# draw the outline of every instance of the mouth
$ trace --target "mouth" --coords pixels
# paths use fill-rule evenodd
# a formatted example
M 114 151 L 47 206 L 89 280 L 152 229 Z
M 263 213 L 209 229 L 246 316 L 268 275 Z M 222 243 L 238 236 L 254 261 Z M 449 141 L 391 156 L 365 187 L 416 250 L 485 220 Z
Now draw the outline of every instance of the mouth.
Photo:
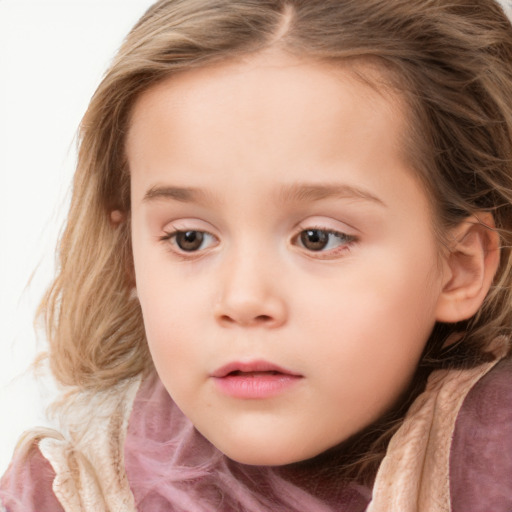
M 262 399 L 271 398 L 286 392 L 300 381 L 304 377 L 294 372 L 265 361 L 257 361 L 248 363 L 236 362 L 230 363 L 216 370 L 211 376 L 218 390 L 223 394 L 233 398 L 246 400 L 253 399 Z
M 238 370 L 237 371 L 233 371 L 227 374 L 226 376 L 233 376 L 238 377 L 236 376 L 253 377 L 255 378 L 265 376 L 281 375 L 285 375 L 281 372 L 277 371 L 264 371 L 246 372 Z
M 286 375 L 294 377 L 302 377 L 301 375 L 289 370 L 265 361 L 254 361 L 252 362 L 235 362 L 229 363 L 214 371 L 211 376 L 217 378 L 224 378 L 229 376 L 238 377 L 250 377 L 273 376 Z

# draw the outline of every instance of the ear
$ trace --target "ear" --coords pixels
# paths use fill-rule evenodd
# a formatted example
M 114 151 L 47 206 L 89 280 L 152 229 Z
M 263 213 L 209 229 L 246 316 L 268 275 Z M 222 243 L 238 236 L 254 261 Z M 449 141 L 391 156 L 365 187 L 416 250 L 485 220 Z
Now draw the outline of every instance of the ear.
M 112 210 L 110 214 L 110 222 L 113 227 L 116 227 L 126 220 L 126 214 L 122 212 L 119 210 Z
M 493 215 L 484 211 L 468 218 L 451 231 L 450 237 L 453 242 L 448 253 L 445 257 L 446 276 L 443 284 L 443 288 L 437 304 L 436 315 L 436 320 L 440 322 L 453 323 L 468 319 L 474 315 L 480 308 L 491 286 L 499 264 L 499 249 L 500 245 L 499 236 L 495 229 Z

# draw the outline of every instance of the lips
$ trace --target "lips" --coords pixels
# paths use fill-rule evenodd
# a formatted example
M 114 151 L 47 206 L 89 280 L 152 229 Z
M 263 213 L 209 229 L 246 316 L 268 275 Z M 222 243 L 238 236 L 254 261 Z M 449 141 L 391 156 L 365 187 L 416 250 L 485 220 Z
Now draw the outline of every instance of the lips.
M 279 375 L 277 374 L 288 375 L 297 377 L 301 377 L 301 375 L 268 362 L 264 361 L 254 361 L 250 362 L 235 362 L 229 363 L 214 371 L 211 376 L 217 378 L 222 378 L 231 375 L 239 376 L 252 374 L 256 376 L 262 374 L 266 375 L 270 374 Z
M 262 399 L 275 397 L 285 393 L 302 380 L 303 376 L 281 367 L 265 361 L 255 361 L 251 362 L 232 362 L 214 371 L 211 376 L 219 392 L 232 398 L 248 400 L 249 399 Z

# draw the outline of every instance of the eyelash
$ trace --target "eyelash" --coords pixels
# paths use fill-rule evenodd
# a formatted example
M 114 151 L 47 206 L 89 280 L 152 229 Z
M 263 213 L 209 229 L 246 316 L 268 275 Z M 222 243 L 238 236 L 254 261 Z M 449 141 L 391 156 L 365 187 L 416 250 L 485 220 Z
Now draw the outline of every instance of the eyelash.
M 342 253 L 350 250 L 353 244 L 358 241 L 357 237 L 345 233 L 330 229 L 315 226 L 313 227 L 300 227 L 300 229 L 291 239 L 293 244 L 305 250 L 310 256 L 322 259 L 327 259 L 338 256 Z M 185 235 L 188 233 L 194 233 L 217 239 L 214 235 L 206 231 L 190 229 L 190 230 L 177 229 L 166 233 L 158 239 L 171 246 L 169 250 L 184 259 L 192 259 L 198 257 L 205 249 L 201 249 L 201 245 L 196 249 L 188 251 L 178 246 L 176 239 L 179 235 Z M 329 238 L 336 237 L 341 240 L 339 247 L 325 251 L 323 246 L 317 250 L 307 248 L 301 238 L 304 234 L 309 233 L 317 232 Z M 328 239 L 326 246 L 327 248 L 330 242 Z
M 198 249 L 188 251 L 179 247 L 176 238 L 180 235 L 185 235 L 188 233 L 198 233 L 202 235 L 202 236 L 206 235 L 211 238 L 216 239 L 214 235 L 206 231 L 191 229 L 185 230 L 181 229 L 168 232 L 165 232 L 165 234 L 159 238 L 160 241 L 172 246 L 168 249 L 172 252 L 178 255 L 184 259 L 190 259 L 198 256 L 198 254 L 201 250 L 200 246 Z
M 305 249 L 309 255 L 323 259 L 327 259 L 338 256 L 342 253 L 349 251 L 354 244 L 358 241 L 357 237 L 338 231 L 324 228 L 320 226 L 316 226 L 312 227 L 300 227 L 300 230 L 292 239 L 298 246 Z M 304 246 L 304 242 L 301 239 L 304 234 L 310 232 L 308 233 L 318 232 L 329 237 L 335 237 L 340 239 L 340 245 L 329 250 L 324 250 L 325 247 L 321 247 L 319 250 L 309 249 Z M 330 242 L 328 239 L 326 247 Z

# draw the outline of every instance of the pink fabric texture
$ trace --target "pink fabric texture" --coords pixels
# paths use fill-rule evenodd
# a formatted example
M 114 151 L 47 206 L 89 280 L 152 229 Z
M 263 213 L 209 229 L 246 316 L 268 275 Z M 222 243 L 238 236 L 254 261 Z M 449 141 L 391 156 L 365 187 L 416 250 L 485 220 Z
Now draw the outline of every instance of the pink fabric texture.
M 65 512 L 52 492 L 52 485 L 55 474 L 51 466 L 36 446 L 32 445 L 28 452 L 18 453 L 11 463 L 7 472 L 0 481 L 0 505 L 3 505 L 8 512 Z
M 304 485 L 295 485 L 270 468 L 240 465 L 229 460 L 198 433 L 172 401 L 157 377 L 153 376 L 142 382 L 133 405 L 125 445 L 125 470 L 139 512 L 209 512 L 213 511 L 276 512 L 311 511 L 364 512 L 371 497 L 371 490 L 358 486 L 329 486 L 313 476 L 300 473 L 300 467 L 292 481 L 301 481 Z M 450 456 L 450 484 L 452 512 L 512 512 L 512 358 L 501 362 L 477 383 L 466 397 L 457 419 Z M 3 507 L 9 512 L 65 512 L 51 490 L 55 474 L 49 463 L 42 455 L 35 442 L 18 451 L 7 472 L 0 481 L 0 511 Z
M 325 488 L 320 485 L 309 493 L 281 477 L 270 468 L 247 466 L 232 462 L 203 438 L 175 405 L 158 379 L 154 378 L 143 382 L 135 401 L 129 424 L 125 448 L 125 465 L 128 478 L 139 512 L 173 511 L 202 512 L 217 510 L 224 512 L 239 511 L 271 512 L 316 511 L 361 512 L 365 510 L 371 494 L 368 489 L 355 486 L 336 488 Z
M 450 457 L 450 488 L 453 512 L 512 512 L 512 358 L 499 362 L 494 369 L 477 383 L 466 397 L 457 419 Z

